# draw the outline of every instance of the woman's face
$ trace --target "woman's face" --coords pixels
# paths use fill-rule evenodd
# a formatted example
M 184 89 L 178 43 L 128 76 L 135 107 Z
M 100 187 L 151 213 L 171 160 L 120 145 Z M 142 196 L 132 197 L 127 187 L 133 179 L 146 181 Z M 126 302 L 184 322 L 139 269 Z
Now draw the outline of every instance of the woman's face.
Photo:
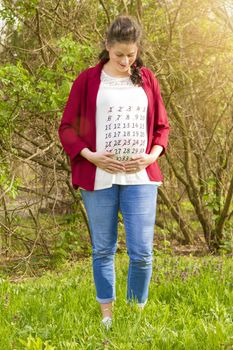
M 106 44 L 106 49 L 108 50 L 109 54 L 109 62 L 114 70 L 119 73 L 124 73 L 129 72 L 130 67 L 134 62 L 136 59 L 138 51 L 138 47 L 136 43 L 122 43 L 118 42 L 110 46 Z

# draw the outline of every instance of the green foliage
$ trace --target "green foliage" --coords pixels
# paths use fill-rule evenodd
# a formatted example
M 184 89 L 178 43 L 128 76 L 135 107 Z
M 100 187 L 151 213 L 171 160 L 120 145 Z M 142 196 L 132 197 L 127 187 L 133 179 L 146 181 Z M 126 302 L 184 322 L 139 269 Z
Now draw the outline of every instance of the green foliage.
M 0 187 L 2 192 L 8 191 L 7 192 L 8 197 L 14 199 L 17 197 L 18 193 L 18 188 L 17 188 L 21 183 L 21 179 L 18 177 L 14 177 L 16 176 L 11 177 L 9 173 L 9 164 L 3 164 L 2 162 L 0 170 Z
M 26 341 L 22 339 L 19 339 L 20 343 L 23 345 L 25 350 L 55 350 L 55 347 L 51 346 L 48 341 L 43 342 L 43 341 L 41 338 L 37 337 L 35 338 L 31 336 L 29 336 Z
M 218 198 L 216 194 L 217 179 L 213 177 L 211 178 L 210 178 L 206 181 L 205 182 L 206 191 L 205 192 L 203 195 L 203 199 L 206 207 L 212 212 L 214 211 L 212 210 L 219 211 L 222 206 L 224 203 L 224 197 Z M 219 201 L 220 199 L 220 203 Z
M 117 255 L 116 260 L 117 284 L 117 299 L 114 306 L 114 317 L 112 331 L 107 333 L 100 325 L 101 318 L 98 304 L 95 299 L 95 294 L 90 259 L 82 260 L 76 264 L 65 264 L 52 273 L 48 272 L 41 278 L 34 278 L 13 283 L 1 277 L 0 284 L 0 344 L 1 350 L 15 349 L 20 350 L 82 350 L 91 349 L 100 350 L 104 349 L 139 350 L 192 350 L 197 349 L 210 350 L 228 349 L 233 345 L 232 307 L 233 299 L 232 286 L 233 270 L 232 259 L 224 257 L 206 257 L 202 258 L 184 257 L 172 257 L 168 255 L 155 256 L 153 272 L 148 303 L 142 312 L 138 310 L 134 304 L 130 305 L 125 301 L 128 261 L 126 255 Z
M 220 246 L 220 251 L 219 249 L 220 254 L 232 254 L 233 250 L 233 221 L 231 220 L 232 221 L 228 220 L 226 224 L 223 233 L 223 235 Z
M 28 130 L 40 120 L 40 116 L 49 113 L 49 119 L 60 117 L 66 100 L 69 93 L 72 81 L 76 78 L 78 72 L 85 68 L 87 61 L 90 61 L 93 55 L 93 50 L 87 45 L 81 45 L 74 41 L 70 35 L 57 41 L 57 47 L 59 50 L 59 57 L 56 63 L 56 67 L 52 67 L 40 66 L 36 67 L 33 74 L 24 67 L 24 62 L 18 59 L 15 64 L 7 63 L 0 68 L 0 83 L 2 87 L 0 94 L 1 95 L 0 108 L 0 135 L 1 141 L 5 148 L 9 150 L 13 153 L 18 153 L 10 148 L 11 146 L 15 131 Z M 5 183 L 4 187 L 8 185 L 10 180 L 2 179 L 10 174 L 9 168 L 5 167 L 1 174 L 1 183 Z M 12 195 L 16 196 L 15 185 L 12 188 Z
M 88 45 L 77 43 L 73 38 L 71 33 L 65 37 L 60 38 L 57 43 L 57 47 L 61 49 L 61 56 L 57 65 L 56 69 L 63 72 L 66 71 L 79 71 L 84 70 L 87 66 L 87 62 L 91 62 L 93 59 L 93 48 Z
M 37 215 L 37 224 L 40 229 L 40 237 L 36 237 L 35 226 L 35 222 L 31 216 L 30 217 L 26 211 L 24 216 L 17 215 L 17 212 L 11 214 L 11 229 L 15 234 L 11 241 L 11 245 L 8 250 L 8 256 L 28 256 L 28 248 L 32 250 L 32 245 L 24 244 L 24 238 L 33 243 L 36 240 L 32 255 L 27 259 L 22 259 L 19 264 L 14 260 L 9 259 L 2 268 L 8 275 L 22 275 L 29 266 L 31 271 L 39 272 L 43 273 L 44 269 L 50 268 L 51 269 L 57 268 L 67 260 L 70 261 L 91 256 L 91 244 L 87 229 L 83 222 L 81 213 L 74 209 L 74 214 L 64 214 L 60 215 L 42 214 Z M 13 194 L 8 193 L 8 206 L 14 205 L 15 201 L 13 195 L 17 190 L 18 182 L 16 182 L 15 188 L 12 190 Z M 1 216 L 0 220 L 4 220 Z
M 1 67 L 0 72 L 0 82 L 2 86 L 1 94 L 3 99 L 0 103 L 0 134 L 2 138 L 9 141 L 9 137 L 19 124 L 23 126 L 28 117 L 32 119 L 40 113 L 46 113 L 62 110 L 71 86 L 71 82 L 75 79 L 77 75 L 86 65 L 86 60 L 90 61 L 93 51 L 88 45 L 80 45 L 69 37 L 60 39 L 57 44 L 60 49 L 60 53 L 59 58 L 56 64 L 56 69 L 43 66 L 36 69 L 32 76 L 29 71 L 23 67 L 23 62 L 17 61 L 16 65 L 11 64 L 7 64 Z
M 0 16 L 3 20 L 7 21 L 8 25 L 12 25 L 20 27 L 19 16 L 22 21 L 25 18 L 29 19 L 29 18 L 34 16 L 36 12 L 36 10 L 39 4 L 39 0 L 16 0 L 13 2 L 9 0 L 4 0 L 1 2 L 2 8 L 0 8 Z
M 87 238 L 84 240 L 79 237 L 80 233 L 77 233 L 77 231 L 74 226 L 74 225 L 71 226 L 64 230 L 60 230 L 59 233 L 59 239 L 57 239 L 54 245 L 53 250 L 53 265 L 61 264 L 66 259 L 70 259 L 71 257 L 78 256 L 89 256 L 91 252 L 91 247 L 90 243 Z
M 26 102 L 32 95 L 32 90 L 31 88 L 33 79 L 27 70 L 23 68 L 21 62 L 17 62 L 17 65 L 7 64 L 0 68 L 0 82 L 2 86 L 1 94 L 2 98 L 0 104 L 0 135 L 2 140 L 6 141 L 6 140 L 10 141 L 10 137 L 14 129 L 14 126 L 19 115 L 20 110 L 24 111 L 28 107 Z

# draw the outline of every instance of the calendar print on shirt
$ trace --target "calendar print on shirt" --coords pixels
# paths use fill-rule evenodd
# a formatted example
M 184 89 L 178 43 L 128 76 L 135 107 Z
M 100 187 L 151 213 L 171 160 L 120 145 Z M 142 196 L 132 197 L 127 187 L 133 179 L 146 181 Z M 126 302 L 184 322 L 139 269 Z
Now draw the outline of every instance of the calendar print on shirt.
M 102 69 L 101 78 L 101 82 L 97 96 L 96 121 L 96 151 L 103 151 L 112 152 L 119 161 L 125 161 L 130 160 L 132 156 L 136 156 L 146 152 L 147 144 L 147 115 L 148 101 L 147 96 L 143 88 L 133 84 L 129 77 L 119 78 L 112 77 L 108 75 Z M 145 169 L 134 173 L 117 172 L 113 174 L 97 167 L 96 172 L 94 189 L 98 190 L 111 187 L 114 184 L 124 185 L 149 184 L 153 185 L 155 182 L 151 182 Z
M 97 129 L 97 150 L 111 152 L 115 154 L 115 158 L 120 161 L 128 161 L 134 156 L 145 153 L 147 146 L 147 114 L 148 102 L 147 97 L 142 87 L 136 86 L 133 84 L 129 77 L 117 78 L 113 78 L 102 71 L 101 78 L 101 83 L 97 99 L 97 117 L 96 121 Z
M 103 114 L 105 116 L 104 129 L 105 151 L 114 152 L 117 160 L 121 161 L 125 161 L 130 160 L 132 156 L 140 154 L 145 153 L 146 147 L 146 142 L 147 138 L 146 131 L 147 124 L 146 119 L 146 106 L 140 105 L 121 105 L 115 104 L 107 107 Z

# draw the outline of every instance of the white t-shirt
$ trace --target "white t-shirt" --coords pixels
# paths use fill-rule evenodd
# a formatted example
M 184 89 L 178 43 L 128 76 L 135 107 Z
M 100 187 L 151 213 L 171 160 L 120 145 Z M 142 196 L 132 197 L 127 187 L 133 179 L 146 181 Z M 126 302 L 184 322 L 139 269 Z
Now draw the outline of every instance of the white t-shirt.
M 143 88 L 133 84 L 128 76 L 119 78 L 110 76 L 102 70 L 100 79 L 101 81 L 97 96 L 96 117 L 96 151 L 111 151 L 115 153 L 116 159 L 124 161 L 129 160 L 132 156 L 145 153 L 147 145 L 147 112 L 148 102 L 147 97 Z M 151 182 L 145 169 L 133 174 L 128 174 L 120 172 L 115 174 L 109 173 L 97 167 L 96 173 L 94 190 L 109 188 L 114 184 L 124 185 L 147 184 L 161 184 L 161 182 Z

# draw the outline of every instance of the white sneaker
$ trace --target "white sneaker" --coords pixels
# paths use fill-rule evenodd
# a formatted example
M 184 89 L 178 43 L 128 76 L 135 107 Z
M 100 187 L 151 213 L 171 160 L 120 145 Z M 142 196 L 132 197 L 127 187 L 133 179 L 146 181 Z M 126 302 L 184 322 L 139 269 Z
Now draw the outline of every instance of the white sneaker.
M 107 330 L 109 330 L 111 328 L 112 324 L 112 318 L 108 316 L 107 316 L 103 318 L 101 322 L 104 326 L 106 329 Z
M 137 303 L 137 307 L 141 310 L 143 310 L 146 304 L 146 302 L 142 303 Z
M 137 306 L 139 310 L 143 310 L 146 304 L 142 303 L 138 303 Z

